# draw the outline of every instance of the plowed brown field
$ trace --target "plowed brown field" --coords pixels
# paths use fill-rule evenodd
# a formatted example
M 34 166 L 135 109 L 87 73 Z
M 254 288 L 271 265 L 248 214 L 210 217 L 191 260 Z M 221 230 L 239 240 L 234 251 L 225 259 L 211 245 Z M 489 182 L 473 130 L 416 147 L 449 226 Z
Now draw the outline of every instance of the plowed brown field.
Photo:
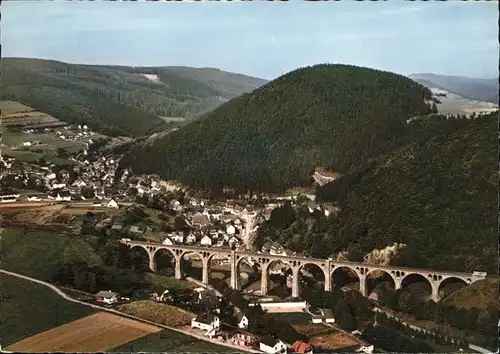
M 155 326 L 103 312 L 97 313 L 77 320 L 35 335 L 13 344 L 6 348 L 6 350 L 16 352 L 103 352 L 152 333 L 159 332 L 161 329 Z

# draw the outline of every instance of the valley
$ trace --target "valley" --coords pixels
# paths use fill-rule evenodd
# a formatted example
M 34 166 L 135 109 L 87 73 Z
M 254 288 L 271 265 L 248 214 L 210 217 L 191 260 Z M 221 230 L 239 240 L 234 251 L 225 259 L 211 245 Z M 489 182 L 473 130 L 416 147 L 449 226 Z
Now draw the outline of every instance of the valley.
M 193 350 L 259 352 L 270 339 L 290 350 L 310 346 L 322 352 L 366 351 L 450 352 L 462 350 L 488 350 L 497 344 L 498 279 L 496 265 L 495 187 L 497 172 L 494 154 L 497 138 L 494 132 L 498 112 L 493 104 L 459 101 L 449 92 L 430 90 L 402 76 L 360 67 L 336 65 L 321 65 L 297 70 L 223 104 L 199 118 L 171 113 L 155 116 L 167 125 L 135 134 L 113 133 L 113 125 L 103 130 L 89 120 L 76 121 L 23 101 L 1 101 L 2 118 L 0 231 L 3 278 L 14 283 L 2 289 L 2 297 L 10 301 L 8 318 L 2 322 L 9 333 L 5 350 L 59 350 L 116 351 Z M 27 317 L 16 292 L 22 282 L 5 271 L 43 281 L 85 307 L 70 306 L 44 295 L 40 300 L 59 304 L 43 320 L 13 329 L 13 316 Z M 165 75 L 142 73 L 143 80 L 163 86 Z M 99 331 L 110 330 L 109 340 L 99 340 L 86 329 L 91 325 Z M 205 81 L 199 72 L 176 68 L 185 81 L 188 74 Z M 131 73 L 121 67 L 106 68 Z M 363 92 L 363 99 L 351 94 Z

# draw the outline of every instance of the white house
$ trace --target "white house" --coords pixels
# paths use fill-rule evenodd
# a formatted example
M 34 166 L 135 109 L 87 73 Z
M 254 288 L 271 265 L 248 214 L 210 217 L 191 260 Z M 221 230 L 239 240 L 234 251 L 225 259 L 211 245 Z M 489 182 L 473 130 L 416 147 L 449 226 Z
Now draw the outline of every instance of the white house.
M 212 240 L 210 236 L 206 235 L 201 239 L 200 245 L 201 243 L 201 247 L 202 246 L 208 247 L 212 245 Z
M 96 297 L 98 302 L 102 302 L 107 304 L 111 304 L 117 302 L 118 300 L 118 294 L 114 292 L 108 291 L 100 291 L 100 292 L 96 294 Z
M 181 244 L 184 242 L 184 237 L 182 233 L 183 232 L 172 232 L 174 233 L 170 234 L 171 239 L 176 243 Z
M 327 309 L 320 309 L 324 322 L 329 323 L 335 323 L 335 319 L 333 313 L 334 312 L 330 309 L 326 308 Z
M 319 315 L 314 315 L 313 317 L 312 315 L 311 321 L 312 319 L 312 323 L 319 324 L 317 323 L 322 323 L 323 321 L 323 317 Z
M 237 236 L 231 236 L 233 237 L 229 238 L 228 243 L 230 247 L 236 246 L 234 247 L 237 247 L 238 246 L 240 242 L 239 238 L 235 237 Z
M 192 319 L 191 323 L 191 327 L 194 328 L 198 328 L 204 331 L 209 332 L 220 328 L 220 322 L 218 317 L 214 315 L 205 313 L 200 313 L 196 318 Z
M 357 352 L 368 353 L 372 353 L 374 349 L 374 346 L 372 345 L 368 346 L 361 346 L 355 351 Z
M 106 206 L 109 208 L 113 208 L 118 209 L 119 207 L 118 202 L 113 198 L 112 198 L 107 202 Z
M 259 344 L 259 348 L 262 352 L 272 354 L 283 353 L 287 353 L 287 347 L 284 342 L 278 339 L 274 338 L 270 336 L 265 336 L 263 337 L 262 337 Z
M 236 231 L 236 229 L 233 225 L 229 225 L 226 230 L 226 233 L 229 235 L 234 235 Z
M 238 327 L 241 329 L 247 329 L 248 327 L 249 322 L 247 316 L 240 312 L 237 313 Z
M 60 193 L 59 195 L 58 193 L 55 199 L 57 201 L 71 201 L 71 196 L 65 196 L 61 197 Z
M 162 244 L 165 245 L 172 245 L 175 243 L 167 236 L 163 242 Z
M 87 185 L 86 182 L 80 179 L 76 181 L 72 184 L 72 186 L 79 187 L 83 187 Z
M 170 203 L 171 208 L 175 209 L 174 210 L 181 206 L 181 203 L 179 201 L 174 199 L 174 201 L 173 199 Z
M 42 199 L 36 196 L 28 196 L 28 201 L 41 201 Z
M 186 236 L 186 243 L 188 244 L 192 244 L 196 242 L 196 235 L 191 232 Z

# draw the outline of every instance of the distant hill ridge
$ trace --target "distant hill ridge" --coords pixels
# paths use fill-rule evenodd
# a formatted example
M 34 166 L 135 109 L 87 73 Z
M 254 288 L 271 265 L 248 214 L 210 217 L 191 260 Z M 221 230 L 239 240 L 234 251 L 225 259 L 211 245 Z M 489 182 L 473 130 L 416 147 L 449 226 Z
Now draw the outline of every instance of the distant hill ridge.
M 52 60 L 21 58 L 2 58 L 2 99 L 17 101 L 54 116 L 59 119 L 71 123 L 79 123 L 84 121 L 95 130 L 110 135 L 144 136 L 167 129 L 175 123 L 167 123 L 159 117 L 181 117 L 192 118 L 209 111 L 228 100 L 265 84 L 265 80 L 208 68 L 170 67 L 137 67 L 70 64 Z M 142 74 L 156 74 L 160 82 L 154 82 Z
M 419 73 L 408 76 L 412 79 L 430 88 L 437 88 L 452 92 L 463 97 L 496 104 L 499 105 L 499 84 L 498 79 L 491 79 L 473 78 L 458 76 L 431 74 L 433 73 Z
M 174 132 L 136 150 L 123 160 L 123 164 L 131 167 L 137 172 L 156 172 L 168 179 L 178 179 L 193 186 L 219 188 L 223 185 L 230 185 L 242 190 L 253 189 L 280 191 L 290 187 L 310 185 L 313 167 L 318 166 L 341 173 L 359 168 L 370 160 L 397 147 L 408 117 L 428 114 L 431 109 L 428 103 L 432 96 L 430 90 L 404 76 L 372 69 L 338 64 L 322 64 L 293 71 L 280 77 L 248 94 L 236 98 L 222 105 L 202 118 L 181 128 Z

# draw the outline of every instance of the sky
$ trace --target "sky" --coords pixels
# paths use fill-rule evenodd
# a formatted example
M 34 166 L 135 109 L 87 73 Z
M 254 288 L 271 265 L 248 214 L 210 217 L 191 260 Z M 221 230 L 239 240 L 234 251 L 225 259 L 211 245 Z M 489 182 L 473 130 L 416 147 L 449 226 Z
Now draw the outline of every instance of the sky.
M 52 59 L 73 63 L 142 66 L 179 66 L 212 67 L 268 79 L 273 79 L 296 68 L 322 63 L 338 63 L 364 66 L 408 75 L 414 73 L 430 73 L 489 78 L 498 78 L 498 2 L 432 1 L 428 2 L 395 0 L 383 2 L 358 2 L 346 0 L 335 2 L 305 2 L 296 0 L 287 2 L 152 2 L 52 1 L 2 1 L 1 32 L 2 57 L 24 57 Z

